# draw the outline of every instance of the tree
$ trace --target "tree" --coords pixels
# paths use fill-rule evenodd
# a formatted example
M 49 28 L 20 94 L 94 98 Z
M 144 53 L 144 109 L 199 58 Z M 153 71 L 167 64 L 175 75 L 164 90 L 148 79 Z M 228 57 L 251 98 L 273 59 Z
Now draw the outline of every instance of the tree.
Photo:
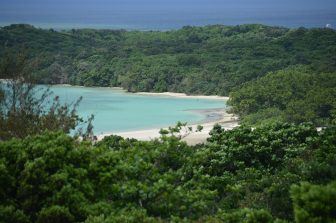
M 56 131 L 60 130 L 67 133 L 75 129 L 78 124 L 85 121 L 77 115 L 77 108 L 81 100 L 81 98 L 71 104 L 62 104 L 57 96 L 53 97 L 53 95 L 49 88 L 45 86 L 37 85 L 37 77 L 33 71 L 36 65 L 36 61 L 29 60 L 27 56 L 23 51 L 18 53 L 8 51 L 2 59 L 0 63 L 0 79 L 2 79 L 0 86 L 0 140 L 5 140 L 14 137 L 23 138 L 29 135 L 35 135 L 47 130 Z M 92 128 L 88 128 L 92 133 Z M 93 121 L 90 118 L 89 122 Z M 89 136 L 88 132 L 86 135 Z
M 300 185 L 294 185 L 291 189 L 291 195 L 293 200 L 294 206 L 295 219 L 297 223 L 320 223 L 327 222 L 331 223 L 336 222 L 336 181 L 324 186 L 317 185 L 313 185 L 308 183 L 303 183 Z
M 150 141 L 140 141 L 114 136 L 110 136 L 93 145 L 85 141 L 81 142 L 61 132 L 46 132 L 40 135 L 0 142 L 0 222 L 114 222 L 166 222 L 240 222 L 253 223 L 286 222 L 278 219 L 294 222 L 293 209 L 294 204 L 295 217 L 300 215 L 300 221 L 332 222 L 335 217 L 335 185 L 336 173 L 335 163 L 336 157 L 336 128 L 329 127 L 319 133 L 313 125 L 273 124 L 253 129 L 242 127 L 227 131 L 217 126 L 214 130 L 208 143 L 203 145 L 189 146 L 176 136 L 166 137 Z M 291 185 L 301 183 L 302 181 L 317 184 L 297 187 L 291 191 Z

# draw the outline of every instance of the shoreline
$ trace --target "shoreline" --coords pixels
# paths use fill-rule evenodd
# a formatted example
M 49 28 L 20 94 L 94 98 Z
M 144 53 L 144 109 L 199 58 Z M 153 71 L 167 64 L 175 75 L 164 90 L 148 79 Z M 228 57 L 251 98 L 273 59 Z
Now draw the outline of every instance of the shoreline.
M 158 93 L 154 92 L 153 92 L 137 92 L 133 94 L 148 96 L 163 96 L 181 98 L 186 98 L 203 99 L 221 100 L 225 100 L 225 101 L 229 100 L 229 97 L 225 96 L 211 95 L 188 95 L 184 93 L 165 92 Z
M 201 109 L 185 110 L 185 112 L 188 112 L 195 113 L 202 116 L 204 118 L 200 120 L 195 122 L 190 123 L 189 125 L 201 125 L 214 122 L 218 122 L 222 120 L 223 119 L 225 114 L 229 114 L 227 112 L 227 108 L 215 108 L 211 109 Z
M 221 125 L 223 129 L 230 130 L 238 126 L 238 117 L 233 114 L 228 114 L 225 108 L 221 109 L 215 109 L 193 110 L 189 111 L 200 113 L 206 117 L 198 123 L 194 124 L 190 124 L 181 130 L 181 132 L 177 135 L 182 137 L 182 141 L 186 142 L 189 145 L 194 145 L 206 142 L 206 139 L 210 136 L 209 133 L 213 128 L 215 124 Z M 114 132 L 102 134 L 97 136 L 98 141 L 102 140 L 105 136 L 115 135 L 120 136 L 124 138 L 133 138 L 142 141 L 148 141 L 159 138 L 161 129 L 168 129 L 169 127 L 147 129 L 141 130 L 130 131 L 118 132 Z M 196 131 L 198 125 L 204 126 L 201 132 Z M 192 131 L 188 132 L 188 127 L 192 127 Z
M 227 108 L 208 108 L 210 109 L 188 110 L 185 111 L 188 112 L 196 113 L 204 117 L 196 123 L 191 123 L 186 126 L 178 135 L 182 137 L 182 141 L 184 141 L 190 145 L 194 145 L 207 142 L 205 141 L 209 136 L 210 131 L 212 130 L 215 124 L 221 125 L 224 129 L 229 130 L 239 126 L 238 121 L 238 117 L 234 114 L 227 114 Z M 160 93 L 152 92 L 130 92 L 120 87 L 88 87 L 91 88 L 97 88 L 113 90 L 122 91 L 128 94 L 135 95 L 144 96 L 163 97 L 182 98 L 197 99 L 220 100 L 226 102 L 230 97 L 213 95 L 208 96 L 204 95 L 188 95 L 184 93 L 164 92 Z M 147 141 L 155 139 L 160 137 L 159 133 L 161 129 L 168 129 L 170 126 L 165 126 L 163 127 L 157 127 L 146 129 L 125 131 L 115 132 L 109 132 L 97 135 L 97 140 L 99 141 L 103 139 L 104 137 L 112 135 L 116 135 L 120 136 L 124 138 L 132 138 L 143 141 Z M 59 84 L 55 86 L 76 87 L 86 87 L 84 86 L 75 86 L 67 84 Z M 201 132 L 196 131 L 198 125 L 204 126 Z M 187 131 L 188 127 L 192 127 L 193 130 L 190 132 Z M 176 123 L 170 125 L 174 127 Z
M 185 93 L 165 92 L 130 92 L 125 89 L 121 87 L 109 87 L 89 86 L 91 87 L 78 85 L 64 84 L 54 84 L 49 86 L 71 87 L 75 87 L 84 88 L 82 87 L 91 88 L 95 88 L 106 89 L 122 91 L 129 94 L 147 96 L 155 96 L 181 98 L 200 99 L 220 100 L 226 101 L 230 99 L 229 98 L 228 96 L 208 95 L 188 95 Z

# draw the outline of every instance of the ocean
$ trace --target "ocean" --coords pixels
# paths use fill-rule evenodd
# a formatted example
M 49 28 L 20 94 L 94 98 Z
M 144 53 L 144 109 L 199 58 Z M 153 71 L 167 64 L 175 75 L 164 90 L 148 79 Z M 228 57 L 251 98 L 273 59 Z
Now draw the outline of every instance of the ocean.
M 70 103 L 76 101 L 79 97 L 83 97 L 78 109 L 78 114 L 86 120 L 92 113 L 95 117 L 93 122 L 94 128 L 94 133 L 98 135 L 114 132 L 119 132 L 157 128 L 173 126 L 179 121 L 186 122 L 190 124 L 198 123 L 206 118 L 203 115 L 192 110 L 223 108 L 227 107 L 224 100 L 209 99 L 180 98 L 165 96 L 152 96 L 127 93 L 121 90 L 109 88 L 80 87 L 55 85 L 50 88 L 54 94 L 60 97 L 60 101 L 64 103 Z
M 116 29 L 161 30 L 177 29 L 187 25 L 198 26 L 216 24 L 232 25 L 258 23 L 269 25 L 291 27 L 325 27 L 328 23 L 332 27 L 336 27 L 336 0 L 236 0 L 119 0 L 60 0 L 56 1 L 46 0 L 31 0 L 27 1 L 17 0 L 0 0 L 0 26 L 7 25 L 13 23 L 28 23 L 43 28 L 65 29 L 78 28 Z

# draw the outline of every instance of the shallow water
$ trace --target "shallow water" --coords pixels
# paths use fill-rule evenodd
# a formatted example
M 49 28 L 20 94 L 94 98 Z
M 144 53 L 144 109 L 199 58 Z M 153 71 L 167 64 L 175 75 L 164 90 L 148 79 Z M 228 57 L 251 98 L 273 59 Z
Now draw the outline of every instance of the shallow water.
M 60 96 L 60 101 L 68 103 L 73 102 L 82 95 L 83 99 L 79 106 L 78 113 L 85 118 L 94 113 L 95 118 L 93 123 L 95 135 L 104 133 L 146 129 L 169 126 L 174 125 L 177 121 L 181 121 L 191 123 L 196 123 L 202 121 L 205 117 L 202 115 L 189 110 L 222 108 L 226 107 L 225 101 L 208 99 L 180 98 L 161 96 L 150 96 L 131 94 L 120 90 L 108 88 L 99 88 L 60 86 L 54 86 L 50 88 L 56 95 Z

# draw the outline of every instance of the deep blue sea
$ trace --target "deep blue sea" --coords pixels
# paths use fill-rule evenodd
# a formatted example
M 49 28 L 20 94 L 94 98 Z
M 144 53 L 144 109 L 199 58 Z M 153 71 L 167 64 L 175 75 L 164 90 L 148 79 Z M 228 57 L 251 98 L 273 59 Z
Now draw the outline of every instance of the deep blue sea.
M 197 25 L 195 26 L 214 24 L 234 25 L 252 23 L 260 23 L 270 25 L 293 27 L 325 27 L 327 23 L 336 28 L 336 0 L 56 0 L 0 0 L 0 26 L 7 25 L 13 23 L 29 23 L 39 27 L 60 29 L 79 28 L 114 28 L 149 30 L 164 30 L 181 28 L 186 25 Z

